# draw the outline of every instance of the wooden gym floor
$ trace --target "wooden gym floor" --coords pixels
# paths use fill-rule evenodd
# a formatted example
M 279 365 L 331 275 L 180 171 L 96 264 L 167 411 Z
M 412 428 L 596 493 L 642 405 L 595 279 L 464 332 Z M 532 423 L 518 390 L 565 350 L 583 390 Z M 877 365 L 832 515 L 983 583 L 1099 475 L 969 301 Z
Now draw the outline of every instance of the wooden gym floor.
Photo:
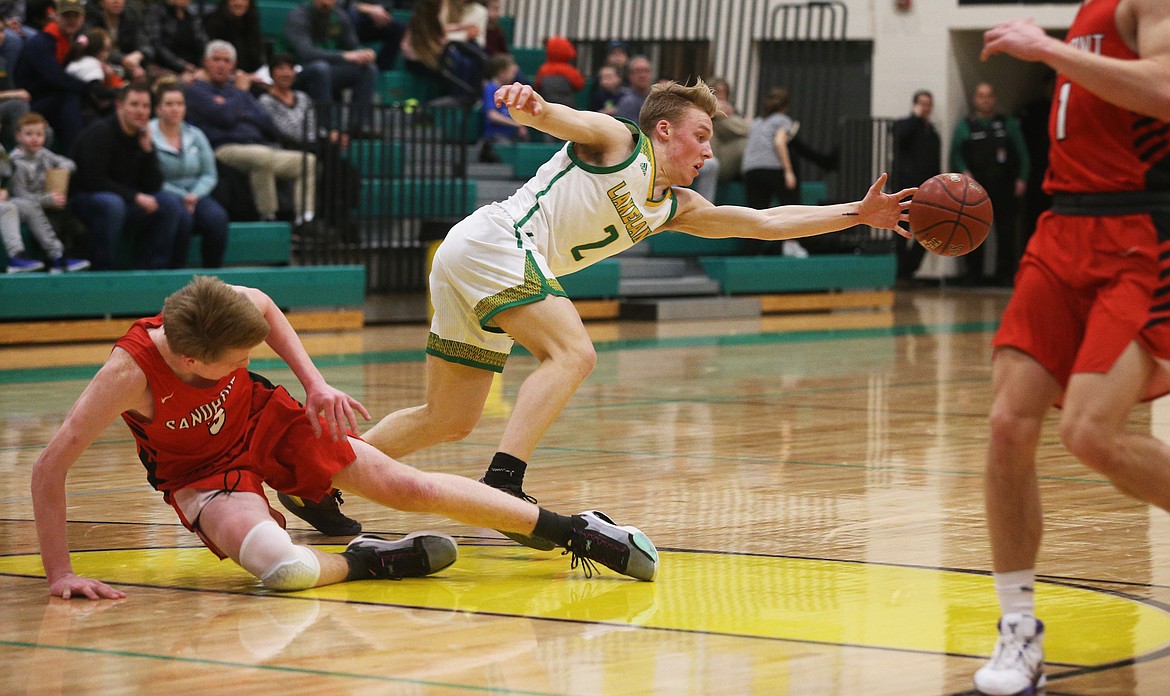
M 562 556 L 523 549 L 488 531 L 388 510 L 351 497 L 344 507 L 372 532 L 393 535 L 426 528 L 453 533 L 462 544 L 459 562 L 434 577 L 396 582 L 360 582 L 287 595 L 269 594 L 229 562 L 217 563 L 148 487 L 125 425 L 114 423 L 70 474 L 69 529 L 76 569 L 113 582 L 130 594 L 120 602 L 49 599 L 40 567 L 28 490 L 30 465 L 110 346 L 0 349 L 0 694 L 270 693 L 291 694 L 961 694 L 989 652 L 997 613 L 982 515 L 981 476 L 989 395 L 990 338 L 1007 294 L 924 290 L 899 294 L 892 313 L 846 313 L 825 317 L 773 317 L 749 322 L 590 323 L 599 351 L 599 366 L 543 441 L 530 469 L 526 489 L 555 511 L 602 510 L 621 523 L 641 526 L 663 552 L 660 579 L 649 585 L 606 573 L 588 579 Z M 1050 427 L 1042 443 L 1040 464 L 1047 525 L 1037 602 L 1048 628 L 1049 694 L 1170 694 L 1170 517 L 1124 497 L 1064 453 Z M 419 402 L 423 393 L 422 325 L 307 337 L 306 342 L 328 380 L 362 400 L 375 415 Z M 535 367 L 530 356 L 515 355 L 471 438 L 411 456 L 413 466 L 478 477 L 492 453 L 520 381 Z M 1134 428 L 1170 431 L 1170 413 L 1159 403 L 1135 412 Z M 289 371 L 262 357 L 253 368 L 298 390 Z M 318 536 L 293 517 L 293 538 L 322 546 L 346 542 Z

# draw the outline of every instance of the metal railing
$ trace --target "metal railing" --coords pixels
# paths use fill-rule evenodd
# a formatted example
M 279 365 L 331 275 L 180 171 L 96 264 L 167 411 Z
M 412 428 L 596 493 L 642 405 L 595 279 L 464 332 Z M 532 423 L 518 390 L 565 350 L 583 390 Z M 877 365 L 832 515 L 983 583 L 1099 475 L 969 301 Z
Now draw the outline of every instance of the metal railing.
M 349 110 L 334 104 L 316 106 L 316 143 L 317 188 L 305 194 L 316 196 L 314 223 L 298 228 L 294 246 L 294 262 L 302 265 L 361 264 L 366 266 L 369 292 L 412 292 L 426 289 L 426 254 L 428 241 L 442 237 L 450 226 L 475 208 L 475 185 L 467 179 L 468 147 L 478 133 L 478 111 L 462 106 L 430 106 L 403 104 L 373 106 L 364 126 L 354 128 Z

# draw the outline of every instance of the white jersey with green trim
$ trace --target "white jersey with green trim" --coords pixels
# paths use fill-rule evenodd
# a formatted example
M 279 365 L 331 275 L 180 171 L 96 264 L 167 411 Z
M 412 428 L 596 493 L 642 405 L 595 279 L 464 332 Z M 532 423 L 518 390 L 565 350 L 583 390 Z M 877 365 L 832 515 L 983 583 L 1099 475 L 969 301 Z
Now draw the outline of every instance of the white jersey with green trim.
M 624 161 L 609 167 L 592 166 L 576 157 L 573 143 L 567 143 L 518 191 L 504 202 L 498 204 L 513 221 L 516 235 L 525 235 L 546 260 L 550 271 L 557 276 L 571 273 L 627 249 L 659 229 L 673 217 L 677 207 L 677 200 L 669 188 L 660 200 L 654 200 L 655 161 L 651 143 L 632 122 L 621 119 L 638 139 L 632 154 Z

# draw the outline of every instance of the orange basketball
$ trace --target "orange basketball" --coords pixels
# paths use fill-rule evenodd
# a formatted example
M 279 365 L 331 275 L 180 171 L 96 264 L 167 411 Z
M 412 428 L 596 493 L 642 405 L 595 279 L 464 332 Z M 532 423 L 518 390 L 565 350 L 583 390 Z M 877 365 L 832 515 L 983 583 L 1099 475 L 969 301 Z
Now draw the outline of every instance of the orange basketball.
M 914 238 L 927 250 L 941 256 L 961 256 L 978 247 L 987 237 L 993 217 L 992 204 L 984 188 L 969 176 L 959 173 L 944 173 L 931 178 L 922 184 L 914 195 L 909 208 L 909 225 Z

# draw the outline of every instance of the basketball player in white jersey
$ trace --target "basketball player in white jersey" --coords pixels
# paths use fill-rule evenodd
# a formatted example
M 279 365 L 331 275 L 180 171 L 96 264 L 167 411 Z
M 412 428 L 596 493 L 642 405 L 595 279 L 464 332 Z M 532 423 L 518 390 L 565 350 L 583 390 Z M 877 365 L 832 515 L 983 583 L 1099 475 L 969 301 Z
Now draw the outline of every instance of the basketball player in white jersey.
M 568 142 L 510 199 L 483 207 L 452 228 L 435 256 L 429 284 L 435 312 L 428 342 L 426 404 L 391 413 L 363 436 L 366 441 L 393 457 L 468 436 L 478 422 L 496 371 L 501 371 L 516 340 L 541 362 L 522 385 L 496 454 L 483 481 L 523 499 L 523 472 L 538 442 L 595 365 L 596 356 L 583 322 L 556 279 L 613 255 L 659 231 L 669 229 L 708 238 L 743 237 L 780 241 L 832 232 L 858 225 L 895 229 L 908 218 L 908 199 L 914 188 L 883 195 L 886 174 L 878 178 L 861 201 L 827 206 L 785 206 L 764 210 L 714 205 L 687 188 L 712 154 L 710 141 L 717 100 L 702 80 L 689 88 L 673 82 L 654 86 L 641 111 L 640 124 L 547 102 L 529 86 L 517 83 L 501 87 L 494 96 L 498 105 L 507 105 L 514 120 Z M 511 538 L 538 548 L 552 548 L 541 539 L 510 534 Z

